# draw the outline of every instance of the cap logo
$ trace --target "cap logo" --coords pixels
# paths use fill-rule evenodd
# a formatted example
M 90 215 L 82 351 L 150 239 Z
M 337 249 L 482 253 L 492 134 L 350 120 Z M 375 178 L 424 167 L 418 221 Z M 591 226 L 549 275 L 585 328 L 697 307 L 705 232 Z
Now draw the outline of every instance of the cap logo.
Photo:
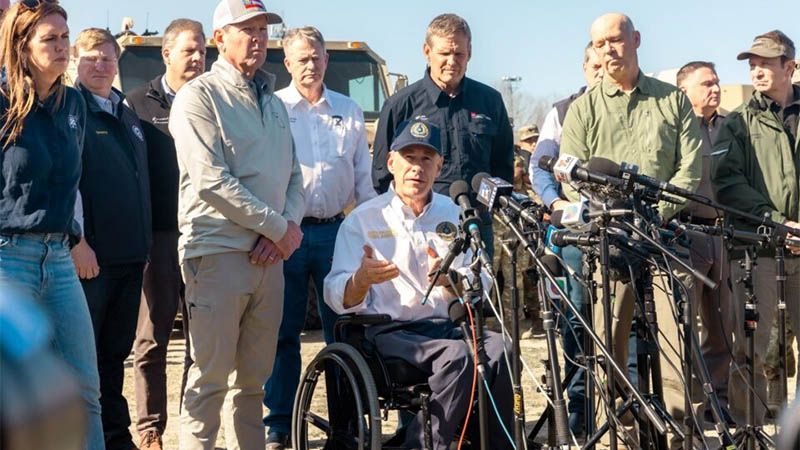
M 430 133 L 429 129 L 426 124 L 420 122 L 416 122 L 411 126 L 410 130 L 410 134 L 414 137 L 418 139 L 424 139 L 428 137 Z
M 246 10 L 257 9 L 262 10 L 266 10 L 265 6 L 261 0 L 242 0 L 244 6 Z

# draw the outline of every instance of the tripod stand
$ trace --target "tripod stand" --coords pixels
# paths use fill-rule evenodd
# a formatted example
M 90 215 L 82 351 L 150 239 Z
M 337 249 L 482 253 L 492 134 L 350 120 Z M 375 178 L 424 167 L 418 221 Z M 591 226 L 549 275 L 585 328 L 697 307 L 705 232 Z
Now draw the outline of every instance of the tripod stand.
M 641 410 L 647 417 L 659 433 L 666 433 L 666 427 L 663 420 L 644 399 L 635 387 L 631 383 L 618 363 L 614 360 L 610 351 L 601 338 L 594 332 L 593 327 L 589 324 L 580 310 L 568 300 L 568 296 L 558 284 L 556 279 L 552 272 L 544 262 L 540 253 L 536 251 L 533 244 L 524 234 L 514 222 L 512 215 L 505 212 L 499 216 L 503 222 L 513 233 L 531 256 L 541 277 L 549 281 L 553 286 L 563 305 L 569 308 L 583 327 L 586 335 L 595 345 L 604 358 L 610 374 L 620 380 L 624 386 L 639 403 Z M 555 336 L 553 331 L 552 339 L 548 339 L 548 346 L 553 354 L 549 359 L 551 367 L 558 367 L 558 361 L 555 355 Z M 553 378 L 558 381 L 558 389 L 550 389 L 563 400 L 561 392 L 560 377 L 558 373 L 554 373 Z M 613 410 L 613 406 L 606 406 Z M 566 417 L 565 410 L 562 417 Z M 566 425 L 566 419 L 562 423 Z
M 746 402 L 746 425 L 737 430 L 733 437 L 738 449 L 752 450 L 759 448 L 774 448 L 775 444 L 772 440 L 763 430 L 761 426 L 755 425 L 755 372 L 754 367 L 755 343 L 754 334 L 759 318 L 757 307 L 757 299 L 754 292 L 753 273 L 753 267 L 757 264 L 754 260 L 755 251 L 754 247 L 748 247 L 745 252 L 745 259 L 742 264 L 744 271 L 744 276 L 736 282 L 744 286 L 745 294 L 745 300 L 743 320 L 747 349 L 746 365 L 749 369 L 748 374 L 749 387 Z

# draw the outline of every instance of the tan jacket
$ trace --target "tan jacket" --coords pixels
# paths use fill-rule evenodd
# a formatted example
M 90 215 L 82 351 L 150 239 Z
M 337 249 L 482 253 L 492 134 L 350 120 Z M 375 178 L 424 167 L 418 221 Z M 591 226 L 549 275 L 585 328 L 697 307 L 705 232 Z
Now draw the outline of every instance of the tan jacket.
M 260 234 L 276 242 L 284 235 L 289 219 L 299 224 L 303 217 L 304 199 L 300 166 L 296 157 L 287 114 L 283 103 L 273 92 L 274 76 L 259 70 L 251 83 L 221 56 L 208 72 L 185 85 L 178 93 L 171 108 L 169 129 L 175 141 L 180 173 L 178 223 L 180 232 L 179 251 L 181 259 L 234 251 L 251 251 Z M 254 86 L 258 86 L 261 95 L 256 99 Z

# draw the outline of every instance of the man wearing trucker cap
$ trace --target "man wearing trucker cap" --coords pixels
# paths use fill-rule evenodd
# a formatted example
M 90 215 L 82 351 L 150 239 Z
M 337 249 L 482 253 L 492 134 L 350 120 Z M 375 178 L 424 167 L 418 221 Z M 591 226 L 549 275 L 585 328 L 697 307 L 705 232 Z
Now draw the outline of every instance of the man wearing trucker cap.
M 713 152 L 720 156 L 712 181 L 719 202 L 758 216 L 768 215 L 773 221 L 800 229 L 800 138 L 798 132 L 798 117 L 800 113 L 800 87 L 792 85 L 791 80 L 796 68 L 794 43 L 782 31 L 774 30 L 755 37 L 750 49 L 739 54 L 737 60 L 748 60 L 751 78 L 755 90 L 752 97 L 726 117 Z M 760 249 L 754 273 L 754 285 L 759 317 L 754 336 L 755 351 L 752 369 L 755 373 L 755 390 L 761 400 L 766 400 L 766 381 L 764 371 L 764 358 L 768 345 L 771 325 L 775 316 L 777 295 L 775 252 L 774 248 Z M 744 366 L 747 350 L 743 319 L 745 295 L 742 285 L 733 289 L 735 319 L 733 351 L 734 362 L 729 380 L 729 400 L 731 416 L 740 424 L 745 423 L 746 400 L 748 389 L 743 374 L 738 373 Z M 785 264 L 786 276 L 786 310 L 793 312 L 800 310 L 800 296 L 796 295 L 800 288 L 800 247 L 787 244 Z M 755 401 L 755 424 L 763 424 L 765 409 L 762 401 Z M 737 228 L 754 229 L 757 225 L 731 217 Z M 744 270 L 735 262 L 732 266 L 732 281 L 741 278 Z M 794 331 L 800 330 L 800 314 L 790 314 Z M 738 259 L 733 251 L 730 257 Z
M 221 0 L 213 15 L 213 37 L 220 54 L 210 71 L 195 78 L 177 92 L 170 114 L 169 129 L 174 138 L 180 173 L 179 192 L 179 254 L 185 285 L 192 363 L 188 373 L 181 418 L 180 448 L 186 450 L 214 450 L 222 411 L 227 449 L 264 450 L 265 444 L 261 402 L 264 382 L 272 370 L 283 301 L 283 263 L 298 247 L 303 236 L 298 225 L 305 209 L 301 170 L 295 153 L 287 112 L 281 100 L 273 94 L 274 76 L 261 70 L 267 51 L 267 25 L 281 19 L 268 13 L 260 0 Z

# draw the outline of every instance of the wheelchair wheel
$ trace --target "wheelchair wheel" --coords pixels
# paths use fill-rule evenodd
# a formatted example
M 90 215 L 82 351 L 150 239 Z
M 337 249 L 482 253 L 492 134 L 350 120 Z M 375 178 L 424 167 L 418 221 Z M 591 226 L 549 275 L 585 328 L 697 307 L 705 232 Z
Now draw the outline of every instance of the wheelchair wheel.
M 315 449 L 336 450 L 350 450 L 381 449 L 381 419 L 376 386 L 366 361 L 356 349 L 344 343 L 334 343 L 325 347 L 308 366 L 303 376 L 296 395 L 293 413 L 292 436 L 293 448 L 299 450 Z M 322 374 L 324 383 L 319 383 Z

